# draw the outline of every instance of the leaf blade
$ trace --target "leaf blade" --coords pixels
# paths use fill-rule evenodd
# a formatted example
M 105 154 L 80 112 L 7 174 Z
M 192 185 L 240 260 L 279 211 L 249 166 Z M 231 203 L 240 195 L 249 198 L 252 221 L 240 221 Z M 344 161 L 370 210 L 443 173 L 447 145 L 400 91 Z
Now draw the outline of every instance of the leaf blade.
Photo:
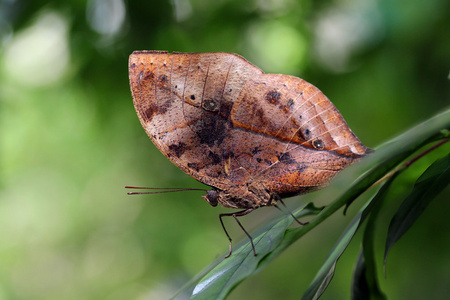
M 356 232 L 367 217 L 371 216 L 371 213 L 374 209 L 379 207 L 396 176 L 395 174 L 384 184 L 381 187 L 378 191 L 366 204 L 355 217 L 338 240 L 330 252 L 324 263 L 319 270 L 317 274 L 303 295 L 302 300 L 317 299 L 321 296 L 329 284 L 334 274 L 334 271 L 338 260 L 347 247 Z
M 266 255 L 275 249 L 282 240 L 287 228 L 291 225 L 294 220 L 291 216 L 286 216 L 263 227 L 263 228 L 254 240 L 255 247 L 258 254 L 255 258 L 253 254 L 251 246 L 249 242 L 245 243 L 234 252 L 231 257 L 225 259 L 209 272 L 195 287 L 190 299 L 196 300 L 203 299 L 224 299 L 235 286 L 255 271 L 260 261 L 262 261 Z M 311 203 L 299 210 L 298 217 L 310 214 L 316 214 L 318 209 Z
M 400 206 L 390 223 L 386 240 L 384 259 L 384 266 L 385 268 L 388 253 L 394 244 L 404 235 L 420 216 L 429 204 L 450 182 L 450 153 L 448 155 L 436 161 L 419 177 L 410 193 L 405 199 Z
M 378 284 L 376 270 L 374 247 L 374 240 L 376 220 L 390 188 L 396 178 L 404 169 L 400 169 L 391 176 L 381 187 L 371 201 L 372 211 L 366 213 L 369 214 L 367 224 L 364 231 L 361 251 L 359 253 L 352 280 L 351 291 L 352 300 L 375 299 L 386 299 Z

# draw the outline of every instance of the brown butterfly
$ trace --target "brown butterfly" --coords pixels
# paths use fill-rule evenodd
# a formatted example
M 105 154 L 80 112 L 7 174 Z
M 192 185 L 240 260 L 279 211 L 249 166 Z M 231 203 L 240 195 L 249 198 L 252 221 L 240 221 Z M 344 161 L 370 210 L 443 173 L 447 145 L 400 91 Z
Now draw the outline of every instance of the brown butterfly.
M 171 53 L 160 51 L 135 51 L 129 57 L 129 78 L 135 109 L 143 127 L 157 148 L 179 168 L 197 180 L 212 187 L 203 197 L 212 207 L 220 204 L 225 207 L 243 209 L 237 212 L 219 215 L 222 226 L 230 242 L 230 250 L 227 256 L 231 255 L 231 239 L 223 224 L 222 217 L 232 215 L 250 239 L 255 256 L 256 252 L 251 237 L 236 218 L 247 214 L 259 207 L 274 205 L 283 198 L 309 192 L 324 187 L 334 175 L 366 154 L 368 150 L 351 131 L 337 109 L 320 90 L 311 84 L 297 77 L 279 74 L 266 74 L 241 56 L 229 53 Z

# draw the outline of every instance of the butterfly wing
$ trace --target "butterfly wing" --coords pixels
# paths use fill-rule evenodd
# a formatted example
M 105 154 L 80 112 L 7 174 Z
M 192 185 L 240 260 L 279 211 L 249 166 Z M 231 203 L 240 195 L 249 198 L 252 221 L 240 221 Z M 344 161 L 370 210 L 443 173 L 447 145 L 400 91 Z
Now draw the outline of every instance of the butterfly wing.
M 203 183 L 225 190 L 232 186 L 258 182 L 271 191 L 283 196 L 293 195 L 319 188 L 338 172 L 366 153 L 367 149 L 351 131 L 336 108 L 319 89 L 297 77 L 277 74 L 266 74 L 239 55 L 226 53 L 171 53 L 156 51 L 139 51 L 132 54 L 129 61 L 130 84 L 136 110 L 142 125 L 153 142 L 164 155 L 185 172 Z
M 129 57 L 129 79 L 135 108 L 142 125 L 150 138 L 160 151 L 182 170 L 194 178 L 206 184 L 225 190 L 233 182 L 232 169 L 240 169 L 230 154 L 230 142 L 232 126 L 229 117 L 234 101 L 249 78 L 263 72 L 238 55 L 225 53 L 171 53 L 156 51 L 136 51 Z
M 366 153 L 367 149 L 352 132 L 336 108 L 321 91 L 311 84 L 297 77 L 277 74 L 261 74 L 250 79 L 244 87 L 233 108 L 231 120 L 235 128 L 251 134 L 246 138 L 240 137 L 234 141 L 234 147 L 238 147 L 240 140 L 252 139 L 252 145 L 243 146 L 249 149 L 251 154 L 241 164 L 252 170 L 253 179 L 264 183 L 265 187 L 281 196 L 293 195 L 316 189 L 324 185 L 338 172 Z

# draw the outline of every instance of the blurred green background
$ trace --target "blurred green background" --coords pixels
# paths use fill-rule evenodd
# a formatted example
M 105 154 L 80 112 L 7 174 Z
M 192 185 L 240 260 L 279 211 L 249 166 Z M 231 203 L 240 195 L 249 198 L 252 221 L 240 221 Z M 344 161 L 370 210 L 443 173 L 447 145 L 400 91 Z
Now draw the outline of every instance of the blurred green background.
M 218 214 L 229 210 L 211 207 L 195 192 L 146 196 L 126 196 L 125 185 L 160 187 L 203 187 L 176 168 L 154 147 L 141 127 L 134 110 L 128 84 L 127 59 L 132 50 L 161 50 L 191 52 L 237 52 L 265 71 L 299 76 L 319 87 L 336 105 L 352 129 L 367 146 L 374 147 L 439 112 L 449 105 L 450 27 L 450 1 L 350 0 L 321 1 L 303 0 L 217 0 L 126 1 L 120 0 L 52 1 L 0 0 L 0 299 L 166 299 L 213 260 L 226 253 L 228 243 L 218 220 Z M 445 299 L 450 293 L 450 240 L 448 218 L 450 192 L 448 188 L 428 209 L 407 235 L 392 249 L 387 266 L 387 279 L 381 279 L 381 287 L 393 299 Z M 297 243 L 267 268 L 239 286 L 229 299 L 299 299 L 335 242 L 358 208 L 360 201 L 350 210 L 348 218 L 337 214 Z M 386 209 L 385 224 L 380 223 L 378 260 L 382 260 L 384 235 L 390 217 L 410 187 L 407 182 L 417 177 L 432 160 L 450 151 L 448 145 L 422 161 L 401 177 Z M 338 263 L 336 275 L 323 299 L 348 299 L 352 270 L 360 246 L 356 239 Z M 243 222 L 250 231 L 279 213 L 275 209 L 265 208 L 246 216 Z M 291 206 L 310 200 L 324 205 L 335 191 L 288 199 Z M 244 234 L 228 219 L 230 234 L 238 241 Z

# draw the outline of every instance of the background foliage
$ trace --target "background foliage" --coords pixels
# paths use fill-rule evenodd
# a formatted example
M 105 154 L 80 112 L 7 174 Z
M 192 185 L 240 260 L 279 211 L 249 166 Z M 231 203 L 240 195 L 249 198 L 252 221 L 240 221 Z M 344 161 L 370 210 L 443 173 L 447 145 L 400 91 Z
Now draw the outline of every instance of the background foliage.
M 209 207 L 197 192 L 131 198 L 125 195 L 124 185 L 139 185 L 159 187 L 199 187 L 203 186 L 181 172 L 160 154 L 144 133 L 134 112 L 128 85 L 127 60 L 131 51 L 144 49 L 192 52 L 226 51 L 239 53 L 267 72 L 285 73 L 299 76 L 319 87 L 336 105 L 352 129 L 367 146 L 374 147 L 445 108 L 449 103 L 450 1 L 436 0 L 408 3 L 398 0 L 331 1 L 259 0 L 248 1 L 226 0 L 216 1 L 196 0 L 148 1 L 98 0 L 82 1 L 0 0 L 0 299 L 163 299 L 172 296 L 185 282 L 226 251 L 227 241 L 216 216 L 227 209 Z M 415 226 L 390 251 L 386 279 L 380 282 L 383 291 L 394 299 L 444 299 L 450 292 L 450 271 L 448 217 L 450 192 L 448 188 L 428 208 Z M 344 218 L 340 212 L 301 239 L 264 270 L 235 289 L 230 298 L 267 299 L 299 299 L 340 234 L 360 208 L 360 203 L 355 203 Z M 360 246 L 354 240 L 339 261 L 335 276 L 323 299 L 348 299 L 351 275 Z M 449 152 L 448 144 L 398 177 L 386 206 L 397 207 L 403 200 L 396 197 L 412 187 L 406 183 L 417 178 L 431 162 Z M 255 212 L 242 221 L 249 230 L 280 214 L 268 207 Z M 335 191 L 330 189 L 318 198 L 313 194 L 285 201 L 294 206 L 310 200 L 322 206 Z M 228 226 L 235 240 L 244 235 L 231 221 Z M 382 261 L 383 241 L 380 236 L 378 260 Z M 380 223 L 381 233 L 389 225 Z M 385 215 L 386 223 L 393 216 Z

